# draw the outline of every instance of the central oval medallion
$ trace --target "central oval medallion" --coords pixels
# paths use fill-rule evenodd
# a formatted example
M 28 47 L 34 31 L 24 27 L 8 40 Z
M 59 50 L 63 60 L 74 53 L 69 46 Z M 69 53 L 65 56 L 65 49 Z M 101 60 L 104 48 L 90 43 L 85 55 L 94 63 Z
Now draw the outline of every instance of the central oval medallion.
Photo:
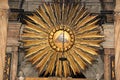
M 66 51 L 71 48 L 74 43 L 74 36 L 72 31 L 68 28 L 65 27 L 61 28 L 61 27 L 58 29 L 53 29 L 50 34 L 49 37 L 49 42 L 51 47 L 55 50 L 61 52 Z

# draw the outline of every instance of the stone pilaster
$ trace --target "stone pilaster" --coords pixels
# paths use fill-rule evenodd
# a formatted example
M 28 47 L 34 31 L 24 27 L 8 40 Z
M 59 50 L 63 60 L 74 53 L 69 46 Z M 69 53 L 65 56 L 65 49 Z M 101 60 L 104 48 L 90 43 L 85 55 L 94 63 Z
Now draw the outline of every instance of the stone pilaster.
M 116 0 L 115 14 L 115 20 L 114 25 L 115 23 L 115 70 L 116 80 L 120 80 L 120 0 Z
M 7 31 L 8 17 L 8 7 L 9 9 L 8 4 L 8 0 L 0 0 L 0 80 L 3 80 L 3 75 L 5 64 L 5 59 L 6 47 L 7 35 Z

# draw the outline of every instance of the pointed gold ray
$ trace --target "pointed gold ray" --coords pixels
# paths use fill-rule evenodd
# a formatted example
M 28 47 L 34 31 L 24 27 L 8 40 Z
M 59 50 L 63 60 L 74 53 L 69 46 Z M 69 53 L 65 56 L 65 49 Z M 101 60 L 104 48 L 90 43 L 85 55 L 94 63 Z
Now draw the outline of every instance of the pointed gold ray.
M 76 34 L 76 38 L 82 39 L 87 38 L 103 38 L 104 36 L 100 34 L 97 33 L 100 31 L 94 31 L 90 32 L 82 34 Z
M 67 19 L 66 24 L 68 25 L 71 20 L 71 16 L 72 16 L 74 12 L 73 13 L 74 7 L 72 3 L 70 6 L 70 7 Z
M 78 34 L 81 33 L 82 33 L 95 29 L 99 27 L 96 25 L 93 25 L 89 26 L 80 28 Z
M 62 71 L 62 67 L 63 65 L 61 60 L 59 60 L 59 72 L 58 72 L 60 77 L 62 77 L 63 76 Z M 60 55 L 60 58 L 62 58 L 62 53 L 58 54 Z
M 74 20 L 72 24 L 72 26 L 76 28 L 77 23 L 79 23 L 80 19 L 81 21 L 84 16 L 84 18 L 87 17 L 89 15 L 87 10 L 86 10 L 83 8 L 76 18 Z
M 56 63 L 56 69 L 55 74 L 56 76 L 60 76 L 59 71 L 61 70 L 59 70 L 61 66 L 59 58 L 61 57 L 61 53 L 58 53 L 58 57 Z
M 28 17 L 41 27 L 44 29 L 48 29 L 47 30 L 52 28 L 48 27 L 47 23 L 44 22 L 40 17 L 35 14 L 33 15 L 35 16 L 28 16 Z
M 52 4 L 54 5 L 55 13 L 57 19 L 57 23 L 60 24 L 61 23 L 61 19 L 60 21 L 61 18 L 61 16 L 60 12 L 61 14 L 60 8 L 60 4 Z
M 100 47 L 100 43 L 104 41 L 102 40 L 77 40 L 76 39 L 75 44 L 81 44 L 85 45 L 83 44 L 91 46 Z
M 64 25 L 65 15 L 65 10 L 64 12 L 65 8 L 65 4 L 63 2 L 62 7 L 62 12 L 61 10 L 62 14 L 62 22 Z
M 82 27 L 85 25 L 87 25 L 85 24 L 92 20 L 96 18 L 98 16 L 90 16 L 88 13 L 88 15 L 84 17 L 81 21 L 78 22 L 76 26 L 76 30 L 80 30 L 78 29 Z
M 47 63 L 50 59 L 53 54 L 53 53 L 54 52 L 50 51 L 46 54 L 48 55 L 45 55 L 41 61 L 35 66 L 38 68 L 39 68 L 39 74 L 41 74 L 43 70 L 44 70 L 46 65 L 47 65 Z
M 85 12 L 84 7 L 81 7 L 80 10 L 78 10 L 76 14 L 74 15 L 76 15 L 71 22 L 70 25 L 72 25 L 72 26 L 76 24 L 77 22 L 77 20 L 78 22 L 80 18 L 84 15 L 85 15 L 86 11 Z M 83 14 L 83 15 L 82 16 L 82 14 Z
M 88 31 L 92 30 L 92 28 L 94 29 L 95 26 L 97 27 L 99 27 L 95 24 L 100 20 L 98 19 L 97 19 L 93 21 L 88 24 L 84 25 L 84 27 L 78 27 L 80 28 L 76 30 L 76 33 L 83 33 L 88 30 Z M 92 26 L 93 26 L 94 26 L 93 28 Z M 83 29 L 83 30 L 82 31 L 82 29 Z M 80 32 L 81 31 L 83 32 Z
M 48 29 L 44 29 L 30 22 L 26 20 L 24 21 L 28 24 L 25 26 L 25 28 L 39 32 L 43 32 L 48 33 L 50 31 Z
M 49 26 L 50 27 L 52 28 L 54 26 L 45 12 L 45 11 L 41 5 L 39 8 L 39 9 L 36 10 L 36 11 L 42 18 Z
M 48 44 L 46 45 L 41 45 L 43 46 L 39 45 L 31 47 L 25 51 L 27 51 L 27 53 L 25 57 L 26 58 L 32 55 L 45 48 L 49 45 Z
M 59 69 L 58 71 L 59 67 L 59 55 L 56 63 L 56 68 L 55 75 L 58 76 L 60 75 L 58 73 Z
M 68 52 L 64 55 L 67 56 L 67 60 L 69 61 L 70 65 L 71 68 L 74 74 L 75 76 L 78 71 L 79 74 L 80 70 L 78 66 L 71 55 L 70 56 Z
M 48 62 L 48 66 L 44 75 L 44 76 L 48 74 L 49 72 L 51 76 L 53 72 L 53 70 L 54 70 L 57 58 L 57 54 L 58 56 L 57 52 L 54 52 L 54 54 L 51 58 L 49 64 Z
M 70 25 L 73 19 L 76 15 L 76 13 L 78 10 L 80 6 L 81 5 L 77 5 L 75 6 L 70 10 L 70 14 L 67 16 L 69 17 L 68 21 L 68 25 Z
M 88 54 L 97 55 L 97 52 L 96 51 L 98 50 L 90 47 L 88 47 L 84 45 L 76 44 L 75 46 L 80 49 L 84 51 L 90 53 Z
M 31 60 L 33 65 L 37 63 L 38 61 L 42 59 L 44 55 L 46 55 L 50 48 L 48 47 L 46 47 L 40 51 L 35 55 L 29 58 L 30 62 Z
M 44 38 L 47 39 L 48 37 L 47 37 L 48 35 L 45 35 L 45 34 L 34 34 L 34 33 L 25 33 L 25 34 L 21 34 L 21 36 L 22 38 L 38 38 L 41 39 L 41 38 Z M 45 37 L 46 36 L 46 37 Z
M 24 28 L 23 33 L 27 33 L 38 34 L 38 32 L 28 29 Z
M 70 75 L 70 71 L 69 66 L 67 61 L 63 61 L 63 63 L 64 75 L 66 77 Z
M 24 41 L 24 45 L 23 46 L 25 47 L 37 45 L 42 44 L 44 44 L 48 42 L 48 40 L 26 40 L 28 41 Z
M 68 61 L 66 60 L 67 61 L 63 61 L 63 66 L 64 76 L 67 77 L 70 75 L 70 70 Z M 67 58 L 65 55 L 63 56 Z
M 81 58 L 90 64 L 92 64 L 93 58 L 90 56 L 86 54 L 79 49 L 75 47 L 73 47 L 74 51 L 78 54 L 80 54 L 78 55 L 82 57 Z
M 62 23 L 67 25 L 66 22 L 68 18 L 68 15 L 70 6 L 69 5 L 71 4 L 66 4 L 65 8 L 64 9 L 64 23 Z
M 54 24 L 54 28 L 56 24 L 56 19 L 53 11 L 50 4 L 49 5 L 45 4 L 44 5 L 45 9 L 50 18 L 51 19 L 53 24 Z
M 72 55 L 76 62 L 79 64 L 80 68 L 84 70 L 86 66 L 86 63 L 80 58 L 82 57 L 79 57 L 72 49 L 71 51 L 70 49 L 69 54 Z

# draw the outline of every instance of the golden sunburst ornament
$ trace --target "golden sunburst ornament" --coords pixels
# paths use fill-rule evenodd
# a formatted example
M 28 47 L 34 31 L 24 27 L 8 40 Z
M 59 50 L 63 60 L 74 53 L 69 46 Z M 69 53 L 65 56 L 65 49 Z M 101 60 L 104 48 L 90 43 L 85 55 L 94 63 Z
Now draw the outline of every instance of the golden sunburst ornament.
M 71 75 L 72 74 L 76 75 L 76 74 L 81 72 L 82 69 L 83 71 L 88 64 L 92 64 L 92 62 L 94 59 L 93 55 L 94 56 L 97 55 L 97 52 L 96 52 L 100 46 L 100 42 L 101 43 L 104 36 L 100 34 L 100 31 L 97 25 L 96 24 L 98 20 L 98 19 L 95 18 L 98 16 L 91 16 L 89 12 L 83 7 L 82 7 L 78 4 L 63 4 L 65 3 L 59 4 L 52 4 L 48 3 L 50 4 L 44 4 L 39 7 L 33 15 L 34 16 L 28 16 L 28 18 L 30 18 L 25 20 L 27 24 L 25 26 L 23 31 L 24 33 L 20 36 L 22 36 L 22 40 L 26 49 L 27 52 L 25 57 L 29 59 L 29 61 L 31 61 L 33 65 L 35 65 L 39 72 L 39 74 L 44 74 L 44 76 L 49 75 L 47 74 L 52 75 L 62 77 L 62 76 L 67 77 Z

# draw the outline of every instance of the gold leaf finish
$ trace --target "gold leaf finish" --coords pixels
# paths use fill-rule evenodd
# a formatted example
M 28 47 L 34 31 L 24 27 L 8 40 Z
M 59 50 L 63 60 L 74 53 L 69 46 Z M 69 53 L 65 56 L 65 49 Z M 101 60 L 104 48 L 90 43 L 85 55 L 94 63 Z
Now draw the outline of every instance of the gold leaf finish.
M 75 75 L 85 69 L 87 65 L 91 65 L 93 61 L 95 58 L 94 57 L 98 55 L 98 51 L 100 47 L 100 43 L 104 41 L 103 40 L 104 36 L 100 33 L 99 27 L 100 26 L 96 25 L 99 20 L 98 18 L 97 20 L 97 16 L 93 16 L 83 7 L 79 5 L 81 4 L 72 4 L 74 3 L 69 4 L 61 3 L 63 4 L 55 3 L 45 3 L 40 6 L 33 15 L 34 16 L 28 16 L 27 15 L 28 19 L 25 19 L 26 24 L 23 30 L 23 34 L 21 34 L 23 45 L 26 49 L 26 54 L 25 58 L 27 58 L 34 65 L 35 65 L 40 75 L 48 76 L 67 77 L 71 76 L 73 74 Z

